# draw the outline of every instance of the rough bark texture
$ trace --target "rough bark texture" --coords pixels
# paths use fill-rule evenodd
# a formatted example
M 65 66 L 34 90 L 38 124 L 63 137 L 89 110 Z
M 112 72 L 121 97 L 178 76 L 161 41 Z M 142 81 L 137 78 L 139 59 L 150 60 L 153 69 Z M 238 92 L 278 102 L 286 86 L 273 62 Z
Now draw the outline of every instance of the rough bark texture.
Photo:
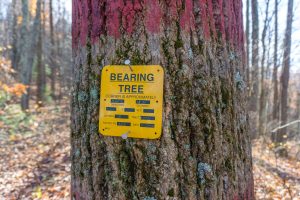
M 291 42 L 292 31 L 293 11 L 293 0 L 289 0 L 288 3 L 287 17 L 285 34 L 284 43 L 283 48 L 284 46 L 283 63 L 283 68 L 281 78 L 281 112 L 280 119 L 281 125 L 283 125 L 287 123 L 288 113 L 288 91 L 290 68 L 290 62 Z M 283 128 L 277 136 L 277 142 L 281 142 L 285 139 L 283 137 L 286 133 L 286 128 Z
M 168 1 L 149 0 L 143 1 L 73 0 L 73 43 L 74 75 L 72 103 L 71 141 L 72 145 L 72 199 L 142 199 L 146 200 L 165 199 L 254 199 L 250 143 L 248 133 L 248 119 L 246 109 L 246 90 L 244 80 L 245 73 L 243 46 L 242 2 L 229 0 L 209 1 L 204 0 Z M 98 132 L 100 74 L 102 67 L 108 64 L 123 64 L 125 59 L 130 59 L 132 64 L 159 64 L 165 68 L 163 133 L 161 138 L 157 140 L 125 139 L 101 136 Z

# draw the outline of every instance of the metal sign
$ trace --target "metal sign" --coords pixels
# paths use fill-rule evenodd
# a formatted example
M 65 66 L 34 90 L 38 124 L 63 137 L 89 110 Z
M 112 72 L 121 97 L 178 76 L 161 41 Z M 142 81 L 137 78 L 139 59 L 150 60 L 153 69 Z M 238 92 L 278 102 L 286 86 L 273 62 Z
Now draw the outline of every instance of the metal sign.
M 117 136 L 125 138 L 129 137 L 134 138 L 156 139 L 161 136 L 162 128 L 162 116 L 163 94 L 163 86 L 164 72 L 162 67 L 157 65 L 137 65 L 133 66 L 125 65 L 113 65 L 109 66 L 105 66 L 102 71 L 101 81 L 100 104 L 100 109 L 99 132 L 106 136 Z

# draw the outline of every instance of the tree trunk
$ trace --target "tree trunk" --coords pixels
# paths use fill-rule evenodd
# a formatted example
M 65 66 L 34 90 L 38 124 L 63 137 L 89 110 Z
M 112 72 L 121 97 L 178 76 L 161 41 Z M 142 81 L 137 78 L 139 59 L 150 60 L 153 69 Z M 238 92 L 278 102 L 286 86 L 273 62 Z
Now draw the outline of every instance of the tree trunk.
M 199 1 L 160 1 L 156 0 L 142 1 L 88 1 L 73 0 L 73 43 L 74 75 L 72 103 L 71 141 L 72 147 L 72 176 L 71 193 L 73 199 L 148 199 L 254 199 L 250 141 L 248 133 L 248 119 L 246 107 L 245 66 L 243 38 L 242 9 L 242 1 L 227 0 L 223 2 Z M 107 64 L 123 64 L 125 59 L 130 59 L 132 64 L 160 64 L 165 70 L 163 121 L 163 132 L 161 138 L 156 140 L 136 139 L 128 139 L 124 140 L 120 137 L 105 137 L 98 133 L 100 71 Z
M 283 68 L 281 78 L 281 112 L 280 119 L 281 125 L 283 125 L 287 123 L 288 113 L 288 92 L 289 80 L 290 62 L 291 42 L 292 27 L 293 15 L 293 0 L 289 0 L 288 3 L 287 17 L 287 21 L 285 33 L 284 43 L 283 48 L 284 46 L 283 61 Z M 277 142 L 281 142 L 284 141 L 284 135 L 288 133 L 286 133 L 286 128 L 282 128 L 279 132 L 277 136 Z
M 45 100 L 46 84 L 46 71 L 45 66 L 42 61 L 43 43 L 42 39 L 43 29 L 43 25 L 41 17 L 41 12 L 37 13 L 37 18 L 39 22 L 38 38 L 37 47 L 37 105 L 42 106 L 43 106 Z M 41 10 L 41 2 L 39 2 L 37 9 Z M 43 6 L 43 10 L 42 14 L 44 11 L 44 3 Z
M 28 4 L 28 0 L 22 0 L 22 22 L 21 33 L 20 44 L 19 49 L 20 47 L 20 52 L 23 52 L 20 57 L 20 61 L 19 65 L 21 70 L 21 76 L 20 74 L 21 82 L 24 84 L 28 86 L 26 93 L 26 94 L 22 95 L 21 102 L 21 106 L 23 110 L 25 110 L 29 108 L 29 97 L 30 89 L 29 85 L 31 81 L 31 77 L 32 75 L 31 71 L 32 65 L 29 59 L 30 41 L 28 40 L 29 36 L 28 24 L 29 16 Z
M 249 20 L 250 16 L 250 0 L 247 0 L 246 3 L 246 60 L 247 64 L 246 67 L 247 67 L 246 71 L 247 83 L 251 85 L 250 76 L 250 18 Z
M 18 19 L 17 10 L 17 4 L 16 0 L 12 0 L 12 10 L 13 16 L 12 33 L 12 47 L 11 56 L 12 68 L 17 71 L 18 69 L 19 55 L 18 46 L 18 30 L 17 17 Z
M 53 16 L 53 1 L 51 0 L 49 0 L 49 5 L 50 23 L 50 35 L 51 49 L 50 54 L 51 76 L 50 74 L 51 82 L 51 96 L 53 100 L 56 100 L 56 84 L 57 68 L 55 60 L 55 46 L 54 33 Z
M 252 58 L 251 65 L 252 63 L 251 78 L 251 90 L 250 107 L 251 111 L 257 112 L 258 108 L 259 85 L 259 79 L 258 75 L 259 71 L 259 28 L 258 9 L 258 5 L 257 0 L 251 0 L 252 14 Z M 255 124 L 257 123 L 257 119 L 253 119 L 255 120 Z
M 265 88 L 266 90 L 265 79 L 265 75 L 266 71 L 265 69 L 266 51 L 267 51 L 266 46 L 266 41 L 267 32 L 269 28 L 269 20 L 270 22 L 269 15 L 269 4 L 270 0 L 267 0 L 266 5 L 265 15 L 264 24 L 261 41 L 262 41 L 262 53 L 261 66 L 261 70 L 260 83 L 261 81 L 260 88 L 259 108 L 259 126 L 258 131 L 259 129 L 259 135 L 264 135 L 265 126 L 266 120 L 267 117 L 265 112 L 266 110 L 266 102 L 267 98 L 266 97 L 266 93 Z
M 273 95 L 273 106 L 272 119 L 278 121 L 279 117 L 279 103 L 278 84 L 278 43 L 278 0 L 275 0 L 275 8 L 274 13 L 275 17 L 274 26 L 274 44 L 273 69 L 273 90 L 274 88 Z

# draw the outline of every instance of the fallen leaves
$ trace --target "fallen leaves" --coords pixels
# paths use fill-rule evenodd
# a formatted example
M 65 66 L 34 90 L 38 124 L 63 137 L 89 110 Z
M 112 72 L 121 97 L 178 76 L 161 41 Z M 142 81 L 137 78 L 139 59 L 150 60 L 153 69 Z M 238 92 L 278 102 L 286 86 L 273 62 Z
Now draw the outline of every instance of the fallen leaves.
M 42 112 L 29 111 L 28 114 L 33 116 L 35 120 L 25 124 L 21 127 L 15 128 L 12 135 L 11 130 L 13 124 L 6 125 L 6 129 L 1 129 L 1 135 L 3 136 L 0 140 L 0 199 L 60 199 L 70 199 L 70 162 L 69 151 L 70 153 L 68 110 L 66 106 L 43 108 Z M 23 129 L 27 131 L 25 135 Z
M 283 199 L 288 200 L 292 200 L 300 199 L 300 163 L 296 159 L 290 158 L 284 158 L 275 156 L 272 144 L 265 148 L 266 144 L 261 143 L 263 142 L 259 140 L 253 143 L 253 162 L 255 186 L 256 199 L 271 200 L 279 200 Z M 291 144 L 285 144 L 288 146 Z
M 70 199 L 70 163 L 69 122 L 69 112 L 66 102 L 65 106 L 57 106 L 39 108 L 38 112 L 34 109 L 28 111 L 27 116 L 20 114 L 20 110 L 13 106 L 0 111 L 1 115 L 0 120 L 0 199 L 31 199 L 56 200 Z M 290 143 L 286 145 L 295 159 L 288 159 L 275 157 L 274 151 L 274 145 L 267 145 L 258 140 L 254 143 L 253 150 L 254 175 L 256 199 L 270 200 L 293 199 L 293 200 L 300 199 L 300 163 L 297 157 L 299 153 L 295 148 L 300 146 L 299 143 Z

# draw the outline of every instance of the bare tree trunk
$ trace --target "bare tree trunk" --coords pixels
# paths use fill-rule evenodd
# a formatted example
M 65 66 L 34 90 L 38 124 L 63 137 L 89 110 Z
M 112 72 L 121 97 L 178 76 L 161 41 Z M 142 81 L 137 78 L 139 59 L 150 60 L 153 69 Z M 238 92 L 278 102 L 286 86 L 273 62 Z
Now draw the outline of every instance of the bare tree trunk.
M 275 17 L 274 26 L 274 35 L 275 33 L 274 40 L 274 54 L 273 59 L 274 57 L 273 63 L 274 61 L 273 74 L 273 90 L 274 88 L 273 97 L 273 111 L 272 116 L 273 120 L 274 120 L 278 121 L 279 117 L 279 103 L 278 84 L 278 0 L 275 0 L 275 8 L 274 13 Z
M 21 102 L 21 106 L 23 110 L 25 110 L 29 108 L 29 99 L 30 87 L 29 87 L 31 80 L 31 72 L 32 64 L 31 64 L 29 59 L 30 41 L 28 40 L 29 36 L 28 23 L 29 25 L 28 18 L 29 20 L 28 0 L 22 0 L 22 22 L 21 33 L 20 44 L 19 49 L 20 47 L 20 52 L 23 52 L 20 57 L 20 63 L 19 63 L 21 70 L 21 82 L 26 85 L 28 86 L 27 93 L 27 94 L 22 95 Z
M 252 174 L 251 153 L 246 105 L 245 70 L 242 6 L 242 1 L 227 0 L 223 2 L 199 1 L 126 1 L 85 1 L 73 0 L 73 43 L 74 75 L 72 103 L 71 141 L 72 145 L 72 185 L 71 194 L 73 199 L 154 199 L 254 199 Z M 132 64 L 160 64 L 165 70 L 163 129 L 162 138 L 155 140 L 131 139 L 124 140 L 120 137 L 105 137 L 98 133 L 99 111 L 99 74 L 103 66 L 110 64 L 123 64 L 125 59 L 130 59 Z
M 259 134 L 262 135 L 264 134 L 264 128 L 266 116 L 265 114 L 266 100 L 265 83 L 265 74 L 266 72 L 265 68 L 266 50 L 266 41 L 267 31 L 269 28 L 269 20 L 270 22 L 269 15 L 269 4 L 270 0 L 267 0 L 266 5 L 265 15 L 264 24 L 261 41 L 262 41 L 262 50 L 261 69 L 260 89 L 259 108 Z
M 300 119 L 300 83 L 298 87 L 297 101 L 297 105 L 298 119 Z M 297 128 L 299 137 L 300 137 L 300 122 L 299 122 L 297 127 L 299 128 Z
M 51 47 L 50 56 L 51 74 L 50 76 L 51 80 L 51 96 L 53 100 L 56 100 L 56 84 L 57 68 L 55 60 L 55 46 L 54 33 L 53 16 L 53 0 L 49 0 L 49 5 L 50 23 L 50 37 Z
M 37 52 L 37 105 L 42 106 L 43 106 L 45 100 L 46 84 L 46 71 L 45 66 L 42 60 L 43 52 L 43 40 L 42 36 L 43 32 L 43 27 L 44 23 L 42 23 L 41 14 L 42 13 L 44 12 L 44 2 L 43 5 L 43 12 L 41 12 L 37 13 L 37 18 L 39 25 L 38 23 L 39 28 L 38 33 Z M 39 2 L 37 9 L 41 10 L 41 2 Z
M 37 42 L 37 37 L 36 33 L 38 33 L 39 21 L 38 19 L 40 14 L 40 4 L 41 0 L 37 0 L 37 8 L 34 23 L 31 30 L 28 30 L 29 23 L 28 21 L 29 15 L 28 4 L 28 0 L 22 0 L 22 6 L 23 18 L 21 34 L 21 43 L 20 47 L 22 52 L 20 60 L 21 76 L 21 82 L 29 87 L 31 82 L 32 76 L 32 69 L 36 53 L 35 49 Z M 21 105 L 23 111 L 29 109 L 30 89 L 30 87 L 27 88 L 27 93 L 22 95 L 21 101 Z
M 12 33 L 12 49 L 11 56 L 12 68 L 17 71 L 18 69 L 19 56 L 18 47 L 18 30 L 17 17 L 18 19 L 17 12 L 17 4 L 16 0 L 12 0 L 12 10 L 13 16 Z
M 288 2 L 287 19 L 287 23 L 285 33 L 284 43 L 283 48 L 284 46 L 283 63 L 283 68 L 281 78 L 281 110 L 280 119 L 281 125 L 283 125 L 287 123 L 288 113 L 288 92 L 289 80 L 290 62 L 291 42 L 292 27 L 293 15 L 293 0 L 289 0 Z M 284 136 L 286 133 L 286 128 L 285 128 L 280 131 L 279 132 L 277 136 L 277 142 L 281 142 L 284 141 Z
M 252 14 L 252 58 L 251 65 L 252 63 L 251 76 L 251 92 L 250 107 L 251 111 L 257 112 L 258 110 L 258 106 L 259 86 L 259 76 L 258 78 L 259 70 L 259 26 L 258 9 L 258 5 L 257 0 L 251 0 Z M 255 124 L 257 123 L 257 119 L 253 119 L 255 120 Z
M 251 85 L 250 80 L 250 18 L 249 20 L 250 16 L 250 1 L 248 0 L 246 2 L 246 48 L 247 46 L 246 50 L 247 56 L 246 55 L 247 65 L 246 73 L 247 81 L 248 85 Z

